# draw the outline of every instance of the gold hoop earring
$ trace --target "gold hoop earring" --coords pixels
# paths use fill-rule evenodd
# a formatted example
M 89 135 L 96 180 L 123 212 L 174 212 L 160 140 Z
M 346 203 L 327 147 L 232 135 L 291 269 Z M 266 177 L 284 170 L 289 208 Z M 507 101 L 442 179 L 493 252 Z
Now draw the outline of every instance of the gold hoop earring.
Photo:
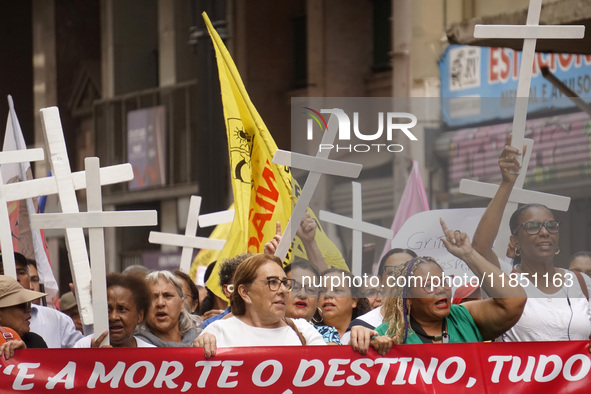
M 517 257 L 521 255 L 520 249 L 518 248 L 516 248 L 515 251 L 515 256 L 517 256 Z
M 554 254 L 557 255 L 560 253 L 560 248 L 558 248 L 555 252 Z

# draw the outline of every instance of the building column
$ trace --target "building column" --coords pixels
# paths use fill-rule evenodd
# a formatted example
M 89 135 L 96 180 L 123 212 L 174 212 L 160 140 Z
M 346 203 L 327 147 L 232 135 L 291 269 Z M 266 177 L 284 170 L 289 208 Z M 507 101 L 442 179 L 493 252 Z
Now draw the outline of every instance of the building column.
M 101 90 L 102 98 L 110 98 L 114 97 L 115 86 L 114 81 L 114 45 L 113 34 L 114 30 L 113 23 L 113 0 L 101 0 L 100 6 L 101 14 L 100 16 L 101 26 Z
M 162 200 L 160 204 L 159 217 L 160 227 L 160 231 L 164 233 L 171 233 L 176 234 L 178 233 L 177 208 L 177 201 L 169 199 L 167 200 Z M 165 245 L 161 245 L 161 252 L 175 252 L 179 250 L 179 248 L 175 246 Z
M 411 68 L 412 29 L 413 25 L 412 12 L 413 3 L 412 0 L 392 0 L 392 97 L 396 97 L 396 110 L 402 112 L 410 112 L 410 100 L 412 79 Z M 393 168 L 394 198 L 396 207 L 403 193 L 409 174 L 409 166 L 413 149 L 409 147 L 405 154 L 395 154 L 392 162 Z M 392 143 L 397 143 L 409 146 L 409 140 L 403 140 L 399 133 L 394 136 Z
M 33 93 L 35 120 L 35 137 L 34 135 L 35 146 L 41 146 L 45 147 L 45 141 L 41 125 L 40 118 L 37 114 L 40 109 L 57 105 L 57 81 L 56 58 L 55 27 L 55 0 L 33 0 L 33 81 Z M 46 161 L 39 161 L 34 164 L 36 174 L 47 174 L 48 164 Z
M 190 3 L 182 0 L 158 0 L 158 29 L 159 51 L 159 82 L 160 86 L 166 86 L 173 85 L 180 82 L 196 78 L 197 60 L 189 44 L 189 30 L 191 23 L 191 16 Z

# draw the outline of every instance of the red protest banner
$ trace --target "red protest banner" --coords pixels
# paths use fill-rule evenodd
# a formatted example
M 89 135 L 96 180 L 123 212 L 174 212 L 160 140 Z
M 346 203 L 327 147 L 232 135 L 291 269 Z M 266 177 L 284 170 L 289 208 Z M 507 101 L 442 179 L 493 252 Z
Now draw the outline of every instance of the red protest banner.
M 141 394 L 198 392 L 202 393 L 235 392 L 279 393 L 318 392 L 328 393 L 372 392 L 386 388 L 398 387 L 406 393 L 441 393 L 470 391 L 484 393 L 509 392 L 513 393 L 552 392 L 587 393 L 591 384 L 591 362 L 586 341 L 566 342 L 446 344 L 397 346 L 384 358 L 372 350 L 365 357 L 353 352 L 350 346 L 332 347 L 311 346 L 307 347 L 253 347 L 218 349 L 217 355 L 209 360 L 203 359 L 203 350 L 196 348 L 162 348 L 17 350 L 16 357 L 7 361 L 0 357 L 0 392 L 27 391 L 33 393 L 129 393 L 141 388 Z

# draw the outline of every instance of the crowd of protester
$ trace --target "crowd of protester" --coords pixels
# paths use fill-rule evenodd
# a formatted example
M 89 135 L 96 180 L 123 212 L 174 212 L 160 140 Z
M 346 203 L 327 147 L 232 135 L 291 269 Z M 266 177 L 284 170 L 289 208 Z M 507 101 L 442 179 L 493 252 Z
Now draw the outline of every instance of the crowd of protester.
M 517 157 L 523 153 L 511 147 L 509 139 L 499 159 L 502 180 L 499 189 L 482 218 L 472 240 L 460 229 L 450 229 L 441 221 L 443 246 L 453 255 L 464 262 L 481 281 L 477 285 L 470 283 L 455 289 L 447 282 L 434 280 L 444 274 L 439 262 L 431 258 L 417 256 L 413 250 L 394 248 L 382 257 L 377 268 L 379 284 L 370 286 L 355 286 L 351 273 L 327 265 L 315 242 L 316 222 L 306 215 L 297 232 L 307 252 L 308 259 L 297 257 L 288 265 L 273 255 L 281 238 L 281 226 L 277 223 L 277 233 L 260 254 L 243 254 L 209 265 L 205 280 L 211 276 L 214 264 L 219 264 L 219 292 L 197 285 L 189 275 L 180 271 L 150 271 L 140 266 L 129 267 L 121 273 L 107 275 L 108 330 L 97 335 L 82 324 L 74 292 L 65 292 L 59 299 L 61 311 L 45 306 L 34 262 L 15 252 L 17 280 L 0 274 L 0 354 L 7 359 L 23 348 L 153 347 L 199 347 L 206 358 L 215 357 L 217 347 L 338 345 L 349 346 L 363 355 L 372 347 L 383 356 L 394 346 L 404 344 L 509 341 L 578 340 L 590 338 L 591 330 L 589 291 L 591 284 L 591 252 L 578 252 L 572 256 L 569 269 L 556 268 L 553 260 L 559 252 L 558 244 L 560 224 L 544 205 L 528 204 L 515 211 L 510 222 L 511 237 L 506 256 L 497 257 L 491 249 L 498 232 L 502 215 L 520 169 Z M 530 279 L 510 286 L 499 286 L 498 282 L 511 283 L 510 276 L 517 274 Z M 535 276 L 561 279 L 557 281 L 530 280 Z

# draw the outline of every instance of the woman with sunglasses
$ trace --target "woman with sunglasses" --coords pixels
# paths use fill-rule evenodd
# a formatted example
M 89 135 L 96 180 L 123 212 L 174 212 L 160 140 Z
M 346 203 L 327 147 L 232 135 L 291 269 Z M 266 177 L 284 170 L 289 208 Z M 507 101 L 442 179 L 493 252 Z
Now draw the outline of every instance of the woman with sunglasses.
M 27 348 L 47 348 L 47 344 L 41 336 L 35 333 L 30 331 L 30 322 L 32 309 L 31 304 L 32 301 L 46 295 L 45 293 L 41 293 L 23 288 L 16 280 L 8 276 L 0 275 L 0 327 L 4 326 L 14 330 L 26 345 Z
M 325 345 L 323 338 L 310 323 L 303 319 L 293 319 L 285 318 L 287 297 L 293 286 L 293 280 L 288 278 L 283 270 L 281 260 L 276 257 L 263 254 L 256 254 L 241 263 L 236 270 L 230 296 L 231 311 L 234 316 L 230 318 L 216 321 L 207 326 L 202 335 L 193 342 L 195 347 L 204 347 L 205 358 L 215 355 L 216 347 Z
M 492 248 L 500 226 L 501 219 L 519 172 L 520 166 L 516 157 L 522 155 L 519 150 L 511 146 L 511 134 L 499 158 L 502 180 L 495 196 L 487 208 L 474 235 L 474 249 L 485 256 L 488 260 L 499 265 L 504 272 L 517 279 L 525 289 L 528 299 L 523 315 L 516 325 L 503 335 L 503 341 L 530 341 L 587 340 L 591 331 L 591 323 L 587 298 L 591 284 L 591 279 L 582 274 L 555 267 L 554 258 L 559 252 L 559 232 L 560 224 L 546 206 L 539 204 L 530 204 L 522 206 L 512 214 L 509 225 L 511 232 L 508 258 L 514 257 L 513 264 L 497 257 Z
M 383 307 L 385 311 L 384 323 L 375 329 L 381 336 L 380 341 L 390 340 L 392 344 L 449 343 L 476 342 L 493 339 L 511 327 L 519 319 L 525 303 L 525 293 L 520 286 L 504 287 L 498 285 L 502 280 L 509 281 L 508 276 L 473 249 L 466 233 L 450 230 L 441 219 L 444 236 L 442 241 L 448 251 L 465 262 L 475 275 L 482 280 L 481 285 L 491 297 L 485 300 L 467 302 L 461 305 L 451 305 L 451 284 L 445 277 L 442 268 L 434 259 L 426 257 L 417 257 L 397 267 L 393 273 L 390 287 Z

